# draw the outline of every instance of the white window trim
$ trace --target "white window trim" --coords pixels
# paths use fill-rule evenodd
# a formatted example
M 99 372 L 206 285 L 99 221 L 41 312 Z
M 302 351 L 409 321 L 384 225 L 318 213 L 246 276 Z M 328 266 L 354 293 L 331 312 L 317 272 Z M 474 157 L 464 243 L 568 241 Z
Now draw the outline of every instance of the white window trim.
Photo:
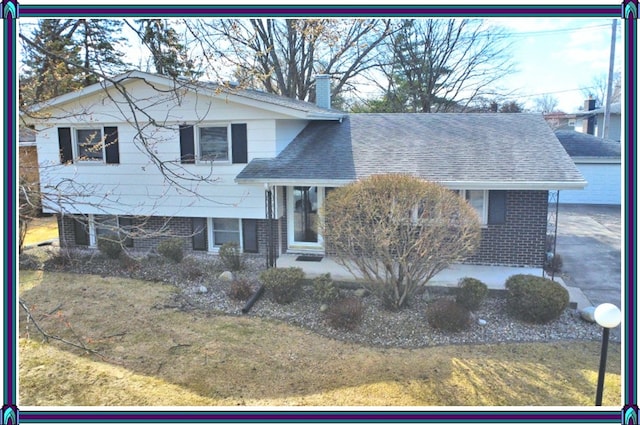
M 101 165 L 106 164 L 106 149 L 104 141 L 105 136 L 104 131 L 104 127 L 80 126 L 82 127 L 72 127 L 72 149 L 73 159 L 76 164 L 99 164 Z M 102 151 L 102 156 L 101 160 L 95 160 L 81 159 L 79 153 L 78 139 L 77 132 L 80 130 L 99 131 L 101 136 L 100 135 L 100 140 Z
M 215 245 L 214 234 L 214 230 L 213 219 L 232 219 L 237 221 L 238 223 L 239 246 L 240 252 L 244 252 L 243 241 L 243 237 L 242 220 L 231 217 L 207 217 L 207 248 L 208 252 L 212 252 L 217 253 L 222 245 Z
M 486 227 L 488 224 L 489 190 L 482 190 L 483 194 L 483 208 L 482 215 L 480 218 L 481 226 Z M 457 191 L 466 202 L 466 195 L 467 189 L 462 189 Z M 476 191 L 480 189 L 468 189 Z
M 89 243 L 89 247 L 92 248 L 97 248 L 97 233 L 95 223 L 95 217 L 93 214 L 89 214 L 88 217 L 88 221 Z
M 207 123 L 196 126 L 196 129 L 194 137 L 194 149 L 196 160 L 196 164 L 202 165 L 221 164 L 232 164 L 232 144 L 231 123 Z M 213 127 L 226 127 L 227 131 L 227 152 L 228 152 L 226 160 L 201 160 L 200 135 L 200 128 L 211 128 Z

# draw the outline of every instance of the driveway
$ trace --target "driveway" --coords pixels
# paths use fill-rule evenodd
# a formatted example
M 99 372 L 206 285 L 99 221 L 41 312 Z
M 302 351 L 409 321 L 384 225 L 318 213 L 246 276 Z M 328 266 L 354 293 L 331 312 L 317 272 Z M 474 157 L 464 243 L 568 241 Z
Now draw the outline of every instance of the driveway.
M 558 218 L 558 231 L 556 252 L 562 256 L 563 266 L 561 276 L 568 285 L 580 288 L 594 306 L 604 303 L 612 303 L 621 308 L 621 249 L 622 245 L 621 234 L 621 210 L 619 206 L 577 205 L 564 205 L 560 204 Z

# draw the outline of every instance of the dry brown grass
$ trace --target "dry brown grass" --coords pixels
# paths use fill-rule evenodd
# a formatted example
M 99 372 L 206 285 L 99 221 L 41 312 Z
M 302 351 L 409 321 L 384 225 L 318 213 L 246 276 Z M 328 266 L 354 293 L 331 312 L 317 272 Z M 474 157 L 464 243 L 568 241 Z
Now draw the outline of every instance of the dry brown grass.
M 25 238 L 24 245 L 30 245 L 53 239 L 58 238 L 58 232 L 57 221 L 55 215 L 50 217 L 43 217 L 35 218 L 30 222 Z
M 331 340 L 286 324 L 249 317 L 233 317 L 180 309 L 181 302 L 172 286 L 126 279 L 44 272 L 21 272 L 19 297 L 29 305 L 34 315 L 49 332 L 84 344 L 104 355 L 104 359 L 54 341 L 42 343 L 41 335 L 20 314 L 19 393 L 21 405 L 222 406 L 248 405 L 263 406 L 516 406 L 521 405 L 560 406 L 589 406 L 593 404 L 599 355 L 599 342 L 577 342 L 448 346 L 419 349 L 379 349 Z M 610 347 L 604 405 L 621 406 L 620 346 L 613 343 Z

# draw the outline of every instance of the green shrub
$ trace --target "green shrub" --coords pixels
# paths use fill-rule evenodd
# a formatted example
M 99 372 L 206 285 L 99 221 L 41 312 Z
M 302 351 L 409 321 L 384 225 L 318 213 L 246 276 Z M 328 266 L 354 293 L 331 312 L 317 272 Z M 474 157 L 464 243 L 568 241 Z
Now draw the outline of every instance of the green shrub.
M 242 278 L 238 278 L 233 280 L 227 293 L 230 298 L 243 301 L 249 299 L 253 293 L 252 287 L 248 280 Z
M 512 276 L 505 282 L 507 307 L 510 314 L 519 319 L 527 322 L 538 323 L 545 323 L 557 319 L 567 307 L 569 303 L 569 293 L 563 286 L 558 283 L 542 277 L 537 276 L 520 274 Z
M 161 241 L 158 245 L 157 250 L 160 254 L 166 258 L 171 260 L 176 263 L 180 263 L 184 257 L 184 250 L 183 243 L 182 239 L 178 238 L 171 238 Z
M 97 242 L 98 250 L 109 258 L 114 259 L 119 258 L 123 250 L 122 246 L 120 242 L 109 238 L 100 237 Z
M 330 306 L 326 312 L 326 317 L 329 325 L 334 328 L 353 330 L 361 323 L 364 313 L 364 309 L 362 301 L 360 298 L 352 297 L 342 298 Z
M 222 263 L 227 270 L 232 271 L 237 271 L 241 270 L 243 266 L 242 255 L 240 248 L 238 244 L 233 242 L 229 242 L 222 245 L 219 250 L 218 254 Z
M 313 279 L 313 293 L 315 298 L 319 301 L 323 303 L 329 303 L 337 299 L 339 295 L 339 291 L 332 279 L 329 273 L 326 273 Z
M 440 298 L 429 304 L 426 313 L 428 323 L 433 328 L 445 331 L 456 332 L 466 329 L 471 325 L 471 316 L 469 310 L 465 307 L 448 298 Z
M 545 271 L 550 274 L 551 273 L 558 273 L 562 270 L 563 262 L 562 258 L 559 253 L 554 255 L 550 255 L 552 256 L 546 260 L 545 265 Z
M 299 291 L 305 274 L 301 268 L 291 267 L 289 268 L 271 268 L 265 271 L 260 274 L 260 279 L 264 284 L 266 289 L 271 292 L 274 299 L 277 303 L 284 304 L 291 302 L 295 297 Z
M 482 302 L 486 297 L 488 293 L 488 288 L 486 284 L 477 279 L 466 277 L 461 279 L 459 283 L 456 295 L 456 302 L 469 310 L 473 311 L 477 310 Z

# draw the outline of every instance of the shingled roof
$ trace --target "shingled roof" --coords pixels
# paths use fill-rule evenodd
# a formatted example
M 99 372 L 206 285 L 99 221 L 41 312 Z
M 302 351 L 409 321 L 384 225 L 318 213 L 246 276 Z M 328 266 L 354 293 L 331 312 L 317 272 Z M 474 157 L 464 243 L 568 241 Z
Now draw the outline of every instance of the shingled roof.
M 555 189 L 582 188 L 587 184 L 571 159 L 540 114 L 483 114 L 351 114 L 340 122 L 312 122 L 274 159 L 254 159 L 236 178 L 236 182 L 252 184 L 263 183 L 287 185 L 300 184 L 339 185 L 375 174 L 388 173 L 410 174 L 427 180 L 439 182 L 450 187 L 494 189 Z
M 602 158 L 621 159 L 621 146 L 619 142 L 604 139 L 588 134 L 570 130 L 557 130 L 555 134 L 569 155 L 573 158 Z

